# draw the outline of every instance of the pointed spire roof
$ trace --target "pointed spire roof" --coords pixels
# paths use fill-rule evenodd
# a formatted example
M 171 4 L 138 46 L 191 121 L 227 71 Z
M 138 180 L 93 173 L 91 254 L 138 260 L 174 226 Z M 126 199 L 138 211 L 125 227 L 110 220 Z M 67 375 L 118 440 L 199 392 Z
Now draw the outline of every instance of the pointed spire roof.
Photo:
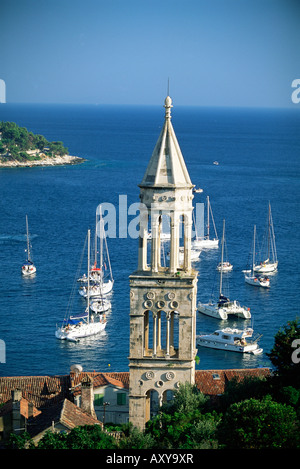
M 171 121 L 171 116 L 172 100 L 168 95 L 164 103 L 165 110 L 165 122 L 156 144 L 146 171 L 142 181 L 139 185 L 139 187 L 176 187 L 180 188 L 185 187 L 189 188 L 193 187 L 174 131 Z

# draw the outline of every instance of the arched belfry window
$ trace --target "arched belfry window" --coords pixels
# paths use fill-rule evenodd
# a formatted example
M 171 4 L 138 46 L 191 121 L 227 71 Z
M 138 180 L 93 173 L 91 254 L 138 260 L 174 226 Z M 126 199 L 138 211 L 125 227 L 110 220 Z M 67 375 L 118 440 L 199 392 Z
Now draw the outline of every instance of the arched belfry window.
M 154 311 L 146 310 L 144 313 L 144 356 L 160 357 L 164 357 L 168 358 L 174 356 L 178 353 L 178 349 L 175 344 L 174 340 L 175 336 L 174 331 L 176 334 L 176 340 L 178 340 L 178 323 L 177 312 L 173 311 L 163 311 L 165 310 Z

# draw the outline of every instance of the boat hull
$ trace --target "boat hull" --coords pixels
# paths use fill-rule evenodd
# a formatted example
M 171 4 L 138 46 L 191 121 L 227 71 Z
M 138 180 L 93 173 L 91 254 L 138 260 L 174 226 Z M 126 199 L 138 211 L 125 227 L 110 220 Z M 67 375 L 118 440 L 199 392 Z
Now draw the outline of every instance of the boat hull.
M 109 281 L 102 284 L 101 287 L 97 285 L 90 287 L 90 289 L 89 294 L 90 298 L 95 297 L 101 297 L 108 294 L 112 291 L 113 285 L 113 283 L 110 279 Z M 84 297 L 86 298 L 87 296 L 87 288 L 82 286 L 79 290 L 79 294 Z
M 224 320 L 228 319 L 228 316 L 231 315 L 237 316 L 246 319 L 250 319 L 251 315 L 250 310 L 246 308 L 241 306 L 235 301 L 233 301 L 227 306 L 219 306 L 216 304 L 210 304 L 198 303 L 198 311 L 203 314 L 219 319 L 223 319 Z
M 61 327 L 56 330 L 55 334 L 56 338 L 61 340 L 65 340 L 74 342 L 79 340 L 79 339 L 95 335 L 101 332 L 105 329 L 106 325 L 106 320 L 101 322 L 94 322 L 87 324 L 78 325 L 69 327 L 69 330 L 65 327 Z
M 197 240 L 197 239 L 193 241 L 192 246 L 195 249 L 203 249 L 218 248 L 219 244 L 219 240 L 217 239 L 201 239 Z
M 278 262 L 274 262 L 276 263 L 263 263 L 259 265 L 254 266 L 254 271 L 260 273 L 267 273 L 276 272 L 278 268 Z
M 270 283 L 269 279 L 263 280 L 256 277 L 246 276 L 245 277 L 245 282 L 249 284 L 250 285 L 266 288 L 268 288 L 270 287 Z
M 223 343 L 209 339 L 205 338 L 205 336 L 203 337 L 198 337 L 197 340 L 197 346 L 200 346 L 215 349 L 234 352 L 243 353 L 259 354 L 263 352 L 263 348 L 259 348 L 257 344 L 239 345 L 238 345 Z
M 102 313 L 108 311 L 111 307 L 111 302 L 106 300 L 103 301 L 101 300 L 97 301 L 95 301 L 90 304 L 90 309 L 95 312 L 98 313 Z
M 232 264 L 225 262 L 227 263 L 223 263 L 223 268 L 221 264 L 218 265 L 217 268 L 218 271 L 227 272 L 231 271 L 233 269 L 233 265 L 230 265 Z
M 22 266 L 22 271 L 21 269 L 22 274 L 24 277 L 28 277 L 34 275 L 36 272 L 36 267 L 33 265 L 29 266 L 26 265 Z

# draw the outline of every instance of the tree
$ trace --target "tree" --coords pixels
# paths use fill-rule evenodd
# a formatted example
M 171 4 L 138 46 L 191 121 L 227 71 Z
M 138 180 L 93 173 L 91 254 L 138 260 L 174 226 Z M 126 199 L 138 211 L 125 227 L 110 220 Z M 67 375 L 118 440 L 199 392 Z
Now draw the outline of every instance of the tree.
M 275 368 L 275 372 L 280 379 L 282 384 L 288 386 L 290 385 L 300 389 L 300 321 L 298 317 L 294 320 L 289 322 L 282 328 L 278 332 L 275 336 L 275 343 L 270 353 L 266 353 Z
M 180 384 L 179 388 L 174 391 L 174 396 L 173 400 L 168 403 L 163 405 L 161 411 L 170 414 L 174 414 L 175 412 L 184 413 L 190 412 L 196 409 L 203 409 L 203 408 L 208 400 L 208 398 L 204 396 L 204 394 L 199 391 L 196 385 L 192 385 L 187 382 Z
M 227 449 L 262 449 L 285 448 L 299 448 L 300 443 L 299 438 L 299 424 L 295 410 L 290 406 L 273 401 L 270 396 L 266 396 L 262 400 L 250 399 L 233 404 L 229 408 L 225 415 L 219 427 L 218 434 L 219 443 L 224 445 Z
M 174 399 L 169 403 L 162 406 L 161 411 L 156 417 L 147 423 L 146 430 L 146 434 L 150 434 L 155 440 L 155 445 L 157 448 L 182 449 L 189 449 L 212 448 L 216 446 L 216 431 L 220 418 L 215 414 L 203 413 L 206 404 L 208 399 L 198 390 L 196 386 L 189 383 L 183 383 L 174 393 Z
M 225 391 L 221 397 L 220 395 L 220 401 L 222 410 L 224 411 L 233 403 L 252 398 L 260 399 L 270 392 L 270 386 L 268 382 L 265 378 L 253 377 L 246 377 L 241 380 L 235 377 L 227 383 Z
M 135 427 L 130 426 L 127 435 L 122 438 L 119 442 L 119 449 L 132 449 L 130 450 L 139 449 L 152 449 L 155 445 L 155 441 L 151 434 L 146 434 L 142 431 Z
M 196 449 L 213 448 L 217 446 L 216 435 L 216 431 L 220 418 L 215 414 L 202 414 L 198 409 L 187 413 L 182 413 L 176 412 L 171 415 L 163 412 L 147 423 L 146 430 L 146 434 L 150 434 L 155 440 L 155 448 L 170 449 Z

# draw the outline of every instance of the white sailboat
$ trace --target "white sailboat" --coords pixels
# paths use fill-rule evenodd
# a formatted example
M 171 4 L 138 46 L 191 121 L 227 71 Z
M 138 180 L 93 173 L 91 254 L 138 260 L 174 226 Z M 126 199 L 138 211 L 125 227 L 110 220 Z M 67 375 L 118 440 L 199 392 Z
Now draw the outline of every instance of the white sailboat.
M 253 328 L 247 328 L 243 330 L 230 328 L 226 328 L 224 329 L 217 330 L 213 332 L 214 333 L 197 335 L 196 338 L 196 342 L 197 346 L 201 346 L 216 349 L 228 351 L 232 351 L 242 353 L 251 353 L 256 355 L 262 353 L 263 349 L 258 346 L 259 337 L 254 340 L 247 340 L 253 336 Z
M 218 301 L 215 302 L 211 301 L 207 303 L 198 302 L 198 311 L 204 314 L 215 318 L 224 320 L 228 319 L 228 315 L 232 315 L 247 319 L 251 318 L 250 308 L 243 306 L 236 300 L 232 301 L 227 297 L 223 294 L 223 270 L 221 267 L 220 273 L 220 277 L 219 296 Z M 223 261 L 225 238 L 225 219 L 223 222 L 222 251 L 221 258 L 221 265 L 223 265 Z
M 31 254 L 31 246 L 29 233 L 28 222 L 28 218 L 26 214 L 26 226 L 27 246 L 27 251 L 26 249 L 27 255 L 27 260 L 22 266 L 22 270 L 21 268 L 22 275 L 27 277 L 32 275 L 36 273 L 36 267 L 33 262 Z
M 265 288 L 269 288 L 270 286 L 270 279 L 263 275 L 255 275 L 254 273 L 255 259 L 255 246 L 256 230 L 256 226 L 254 225 L 253 245 L 252 262 L 252 269 L 250 270 L 243 270 L 244 274 L 245 282 L 251 285 L 257 286 Z
M 98 298 L 90 301 L 90 309 L 96 313 L 104 313 L 108 311 L 111 307 L 111 301 L 110 301 L 106 298 Z
M 191 256 L 191 261 L 194 262 L 198 261 L 201 253 L 202 251 L 199 249 L 192 249 L 190 250 Z M 184 260 L 184 247 L 180 246 L 182 247 L 179 247 L 178 258 L 180 263 L 182 263 Z M 168 252 L 167 254 L 167 258 L 169 261 L 170 257 L 170 252 Z
M 114 282 L 112 272 L 107 242 L 105 234 L 104 225 L 103 219 L 102 218 L 101 207 L 100 205 L 99 215 L 100 213 L 99 222 L 99 234 L 97 231 L 97 222 L 96 222 L 95 245 L 95 255 L 94 264 L 90 271 L 89 279 L 91 283 L 89 293 L 90 297 L 97 297 L 101 298 L 106 295 L 107 295 L 112 291 Z M 79 294 L 86 298 L 87 296 L 87 287 L 84 285 L 79 288 Z M 97 239 L 98 235 L 100 239 L 100 254 L 99 267 L 97 267 L 97 262 L 98 246 Z M 78 279 L 81 283 L 86 283 L 89 276 L 85 275 Z M 107 263 L 104 260 L 104 254 L 103 243 L 105 248 L 105 255 Z M 106 268 L 108 263 L 108 269 Z M 105 275 L 107 271 L 108 275 Z
M 76 342 L 80 339 L 87 337 L 92 336 L 101 332 L 105 329 L 106 325 L 106 320 L 105 315 L 96 315 L 96 317 L 90 313 L 90 303 L 89 292 L 90 282 L 88 276 L 87 285 L 87 306 L 83 314 L 73 315 L 68 315 L 67 319 L 63 321 L 62 325 L 56 329 L 55 335 L 58 339 Z M 90 269 L 90 230 L 88 230 L 88 273 Z
M 278 267 L 278 262 L 276 249 L 274 229 L 270 202 L 269 205 L 268 216 L 267 229 L 267 233 L 265 238 L 266 244 L 266 253 L 264 259 L 261 263 L 254 266 L 254 271 L 261 273 L 269 273 L 276 272 Z
M 206 226 L 207 230 L 206 235 L 203 237 L 198 237 L 196 232 L 196 237 L 194 241 L 192 243 L 192 247 L 196 249 L 205 249 L 218 248 L 219 244 L 219 241 L 215 224 L 210 203 L 209 196 L 207 196 L 207 222 Z M 210 218 L 212 219 L 214 228 L 215 236 L 214 238 L 210 238 Z M 195 228 L 196 230 L 196 225 L 194 220 Z

